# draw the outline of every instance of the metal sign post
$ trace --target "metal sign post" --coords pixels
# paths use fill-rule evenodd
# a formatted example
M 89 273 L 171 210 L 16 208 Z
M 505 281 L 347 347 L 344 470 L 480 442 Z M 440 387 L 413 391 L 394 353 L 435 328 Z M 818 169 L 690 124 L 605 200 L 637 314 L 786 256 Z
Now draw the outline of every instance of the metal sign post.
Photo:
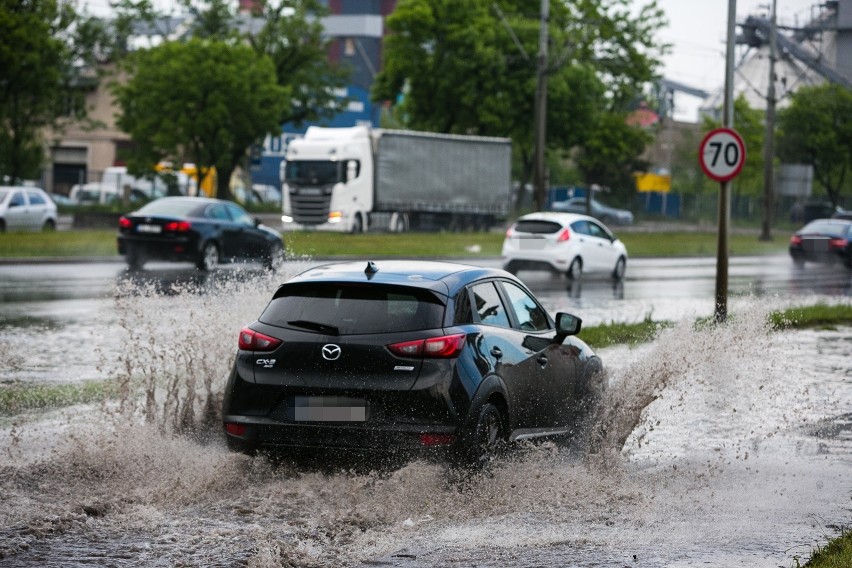
M 741 136 L 731 128 L 718 128 L 708 133 L 701 142 L 699 149 L 699 160 L 704 173 L 713 180 L 720 182 L 719 219 L 717 250 L 717 260 L 715 314 L 716 321 L 720 323 L 725 321 L 727 316 L 728 254 L 729 187 L 730 181 L 740 173 L 745 162 L 746 148 Z

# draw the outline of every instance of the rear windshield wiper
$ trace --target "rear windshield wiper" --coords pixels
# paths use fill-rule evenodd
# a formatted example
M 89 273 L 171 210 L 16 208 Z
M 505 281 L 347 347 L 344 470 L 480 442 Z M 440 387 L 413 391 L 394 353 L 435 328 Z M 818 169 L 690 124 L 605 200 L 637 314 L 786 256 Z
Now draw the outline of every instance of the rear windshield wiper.
M 335 326 L 307 320 L 295 320 L 289 321 L 286 324 L 331 335 L 339 335 L 339 329 Z

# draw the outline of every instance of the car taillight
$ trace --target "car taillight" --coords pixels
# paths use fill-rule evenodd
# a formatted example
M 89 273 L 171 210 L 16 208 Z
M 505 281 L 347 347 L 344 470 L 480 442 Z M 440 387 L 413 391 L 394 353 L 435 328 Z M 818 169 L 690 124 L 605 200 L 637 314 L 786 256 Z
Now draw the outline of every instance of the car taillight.
M 829 247 L 832 248 L 841 249 L 845 248 L 848 244 L 848 240 L 840 238 L 834 238 L 829 240 Z
M 801 245 L 802 241 L 801 237 L 797 235 L 793 235 L 790 240 L 790 244 L 793 245 L 797 245 L 795 246 Z
M 569 240 L 570 238 L 570 231 L 566 226 L 559 234 L 557 238 L 557 242 L 564 242 Z
M 189 231 L 191 227 L 191 223 L 184 221 L 175 221 L 164 224 L 163 230 L 169 232 L 185 232 Z
M 241 437 L 245 435 L 247 429 L 245 424 L 235 423 L 225 423 L 225 429 L 227 433 L 237 436 Z
M 263 351 L 271 351 L 277 348 L 283 341 L 263 334 L 249 328 L 244 328 L 240 331 L 238 345 L 240 350 Z
M 453 358 L 459 355 L 465 344 L 465 334 L 456 334 L 447 336 L 404 342 L 393 344 L 386 346 L 395 354 L 404 357 L 445 358 Z
M 118 221 L 120 230 L 121 229 L 128 229 L 132 228 L 133 224 L 131 220 L 124 216 L 121 216 Z

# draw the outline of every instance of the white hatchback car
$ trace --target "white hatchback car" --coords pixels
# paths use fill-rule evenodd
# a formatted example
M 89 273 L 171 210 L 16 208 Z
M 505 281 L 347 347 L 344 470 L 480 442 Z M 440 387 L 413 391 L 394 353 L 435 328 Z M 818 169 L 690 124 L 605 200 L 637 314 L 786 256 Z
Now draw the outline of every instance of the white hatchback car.
M 0 186 L 0 232 L 8 230 L 27 230 L 34 231 L 55 229 L 57 221 L 57 207 L 44 190 L 36 187 L 12 186 Z
M 502 248 L 503 268 L 512 273 L 525 269 L 554 271 L 575 279 L 580 277 L 582 273 L 608 273 L 618 281 L 624 277 L 628 255 L 625 245 L 603 224 L 594 218 L 578 214 L 550 212 L 540 212 L 522 216 L 508 229 Z

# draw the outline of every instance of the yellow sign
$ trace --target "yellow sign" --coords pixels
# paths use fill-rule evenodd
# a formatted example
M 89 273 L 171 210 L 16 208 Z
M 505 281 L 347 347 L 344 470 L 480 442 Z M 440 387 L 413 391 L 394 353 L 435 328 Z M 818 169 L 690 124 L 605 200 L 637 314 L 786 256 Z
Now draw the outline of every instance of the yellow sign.
M 636 182 L 636 188 L 638 192 L 657 192 L 668 193 L 671 189 L 671 177 L 672 176 L 641 172 L 643 173 L 635 173 L 634 175 Z

